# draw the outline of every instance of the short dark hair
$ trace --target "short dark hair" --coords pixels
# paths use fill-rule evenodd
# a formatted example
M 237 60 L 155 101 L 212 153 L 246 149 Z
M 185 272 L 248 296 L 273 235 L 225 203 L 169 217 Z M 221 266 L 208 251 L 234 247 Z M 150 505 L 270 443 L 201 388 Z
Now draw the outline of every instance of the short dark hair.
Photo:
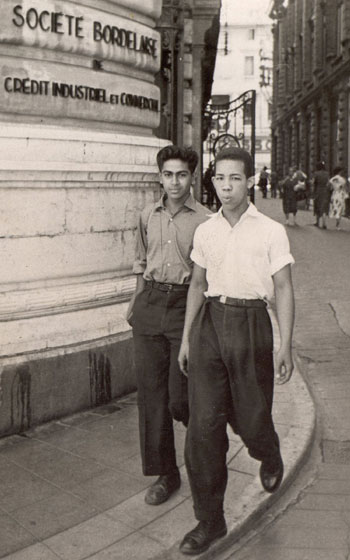
M 345 170 L 340 166 L 338 166 L 334 168 L 333 171 L 333 175 L 337 175 L 342 173 Z
M 231 148 L 226 148 L 220 151 L 217 155 L 215 159 L 215 167 L 219 161 L 226 160 L 236 160 L 244 162 L 244 171 L 247 178 L 248 178 L 254 175 L 254 170 L 253 161 L 251 156 L 249 152 L 242 148 L 238 147 L 229 147 Z
M 317 162 L 316 166 L 316 170 L 324 170 L 325 168 L 325 163 L 324 161 L 321 161 Z
M 178 159 L 182 161 L 187 163 L 190 171 L 193 175 L 198 163 L 198 156 L 197 152 L 190 148 L 181 148 L 175 145 L 168 145 L 163 148 L 158 152 L 157 157 L 157 162 L 159 171 L 162 171 L 165 162 L 171 159 Z

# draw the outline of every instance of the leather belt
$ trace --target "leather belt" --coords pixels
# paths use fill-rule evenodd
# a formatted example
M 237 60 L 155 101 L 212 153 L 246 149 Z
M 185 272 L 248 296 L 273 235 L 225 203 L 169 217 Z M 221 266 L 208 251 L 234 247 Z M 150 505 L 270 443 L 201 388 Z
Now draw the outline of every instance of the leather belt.
M 260 299 L 245 299 L 233 298 L 226 296 L 214 296 L 207 299 L 217 301 L 223 304 L 238 307 L 266 307 L 266 302 Z
M 188 284 L 178 285 L 180 284 L 162 283 L 154 281 L 146 281 L 146 284 L 152 287 L 161 291 L 168 292 L 173 291 L 186 293 L 188 290 L 189 286 Z

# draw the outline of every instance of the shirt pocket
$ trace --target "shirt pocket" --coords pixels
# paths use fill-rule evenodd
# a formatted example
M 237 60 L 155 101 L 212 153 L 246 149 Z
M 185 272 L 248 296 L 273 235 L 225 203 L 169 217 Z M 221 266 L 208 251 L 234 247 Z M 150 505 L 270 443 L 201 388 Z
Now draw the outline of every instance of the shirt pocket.
M 269 274 L 268 269 L 268 262 L 266 258 L 260 255 L 256 254 L 251 254 L 253 255 L 246 256 L 246 258 L 241 259 L 240 266 L 241 270 L 240 272 L 245 285 L 248 289 L 255 291 L 260 292 L 262 286 L 267 274 Z

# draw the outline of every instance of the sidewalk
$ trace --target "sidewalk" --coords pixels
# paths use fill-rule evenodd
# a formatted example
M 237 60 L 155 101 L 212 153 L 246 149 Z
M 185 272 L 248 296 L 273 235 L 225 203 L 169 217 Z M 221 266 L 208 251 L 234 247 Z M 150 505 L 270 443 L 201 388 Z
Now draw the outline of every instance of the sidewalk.
M 189 488 L 183 458 L 185 431 L 180 424 L 176 424 L 176 442 L 183 483 L 179 491 L 166 503 L 157 507 L 147 506 L 144 501 L 145 490 L 156 478 L 142 476 L 139 452 L 136 395 L 132 394 L 105 406 L 69 417 L 32 430 L 20 436 L 14 436 L 0 440 L 0 558 L 11 560 L 121 560 L 174 559 L 185 558 L 178 551 L 178 544 L 183 535 L 195 525 Z M 271 503 L 278 499 L 294 478 L 306 457 L 312 440 L 315 421 L 314 405 L 299 372 L 295 371 L 289 384 L 275 387 L 274 418 L 281 441 L 285 467 L 285 477 L 281 489 L 273 496 L 263 491 L 258 475 L 259 463 L 249 457 L 240 439 L 229 430 L 230 446 L 228 457 L 229 467 L 229 482 L 226 494 L 225 509 L 229 533 L 200 558 L 209 558 L 236 540 Z
M 147 506 L 144 502 L 145 489 L 155 479 L 142 476 L 139 454 L 136 398 L 135 393 L 106 406 L 70 417 L 33 430 L 21 436 L 13 436 L 0 441 L 0 557 L 15 560 L 79 560 L 88 558 L 92 560 L 142 560 L 150 558 L 184 558 L 177 550 L 178 542 L 195 523 L 189 489 L 183 461 L 184 429 L 179 423 L 176 427 L 176 441 L 183 482 L 181 488 L 167 503 L 157 507 Z M 229 533 L 217 546 L 227 546 L 244 530 L 247 520 L 251 521 L 278 496 L 271 496 L 262 490 L 258 474 L 259 463 L 249 457 L 239 438 L 229 431 L 230 442 L 229 459 L 229 483 L 226 495 L 226 511 Z M 277 387 L 274 410 L 276 425 L 282 444 L 282 451 L 286 466 L 284 486 L 292 479 L 307 449 L 313 430 L 313 406 L 304 384 L 296 371 L 288 387 Z

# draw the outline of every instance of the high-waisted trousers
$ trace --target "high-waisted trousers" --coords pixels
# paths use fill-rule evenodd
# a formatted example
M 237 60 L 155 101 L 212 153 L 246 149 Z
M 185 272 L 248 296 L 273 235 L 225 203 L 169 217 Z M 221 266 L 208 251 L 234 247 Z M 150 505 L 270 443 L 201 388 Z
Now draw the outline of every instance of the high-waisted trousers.
M 188 422 L 188 396 L 187 379 L 179 369 L 178 358 L 184 323 L 187 290 L 165 292 L 148 285 L 137 297 L 134 304 L 132 320 L 134 348 L 138 396 L 140 442 L 143 473 L 147 475 L 162 475 L 171 473 L 176 467 L 176 459 L 173 420 L 180 421 L 187 426 Z
M 271 320 L 265 307 L 235 307 L 207 299 L 191 327 L 189 359 L 189 398 L 190 416 L 185 447 L 185 457 L 194 503 L 194 511 L 198 520 L 212 519 L 213 514 L 223 514 L 224 495 L 227 483 L 226 454 L 228 450 L 227 423 L 232 425 L 247 447 L 250 455 L 260 461 L 277 457 L 279 453 L 279 440 L 274 428 L 271 412 L 272 407 L 274 371 L 273 364 L 273 342 Z

